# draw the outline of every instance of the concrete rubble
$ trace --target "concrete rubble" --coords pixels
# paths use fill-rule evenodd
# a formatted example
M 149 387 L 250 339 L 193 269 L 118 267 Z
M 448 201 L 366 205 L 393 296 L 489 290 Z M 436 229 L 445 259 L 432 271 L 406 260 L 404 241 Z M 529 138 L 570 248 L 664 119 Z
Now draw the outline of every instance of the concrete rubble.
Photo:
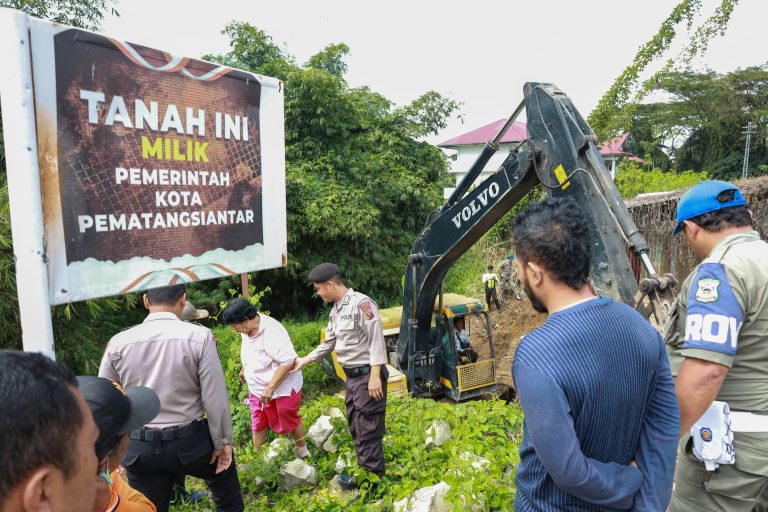
M 317 474 L 315 468 L 305 462 L 301 459 L 297 458 L 284 465 L 280 470 L 280 474 L 284 488 L 289 491 L 300 487 L 311 486 L 317 485 Z
M 330 416 L 325 415 L 321 415 L 311 427 L 307 433 L 307 436 L 312 443 L 320 449 L 334 431 Z
M 430 449 L 441 446 L 451 438 L 451 430 L 447 421 L 443 419 L 435 419 L 425 433 L 427 435 L 425 442 L 427 449 Z
M 394 508 L 395 512 L 449 512 L 453 509 L 445 500 L 446 495 L 450 487 L 447 483 L 441 481 L 437 484 L 432 486 L 419 489 L 415 491 L 408 497 L 394 503 Z
M 265 457 L 266 461 L 270 462 L 274 460 L 281 454 L 286 452 L 292 448 L 294 444 L 291 440 L 285 437 L 279 437 L 272 441 L 269 446 L 267 453 Z

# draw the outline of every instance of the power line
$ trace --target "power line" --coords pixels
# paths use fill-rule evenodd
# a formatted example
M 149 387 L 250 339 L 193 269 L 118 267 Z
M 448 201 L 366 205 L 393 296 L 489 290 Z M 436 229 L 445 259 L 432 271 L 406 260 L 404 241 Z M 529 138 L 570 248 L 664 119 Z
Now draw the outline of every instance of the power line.
M 744 156 L 743 162 L 742 179 L 747 178 L 748 176 L 748 172 L 749 156 L 751 136 L 757 132 L 753 127 L 751 120 L 747 125 L 742 133 L 746 135 L 746 140 Z

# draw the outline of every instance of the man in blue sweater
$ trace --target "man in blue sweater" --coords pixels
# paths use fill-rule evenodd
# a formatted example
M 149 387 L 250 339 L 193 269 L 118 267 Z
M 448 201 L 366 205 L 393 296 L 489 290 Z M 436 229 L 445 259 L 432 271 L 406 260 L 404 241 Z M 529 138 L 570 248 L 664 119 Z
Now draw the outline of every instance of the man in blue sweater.
M 524 412 L 524 432 L 516 478 L 515 511 L 522 512 L 631 510 L 644 511 L 664 511 L 671 497 L 679 421 L 678 405 L 668 362 L 661 337 L 644 318 L 627 305 L 596 296 L 590 283 L 590 235 L 585 217 L 573 199 L 551 198 L 530 205 L 514 219 L 518 266 L 522 286 L 537 311 L 550 313 L 543 326 L 525 336 L 516 350 L 512 373 Z

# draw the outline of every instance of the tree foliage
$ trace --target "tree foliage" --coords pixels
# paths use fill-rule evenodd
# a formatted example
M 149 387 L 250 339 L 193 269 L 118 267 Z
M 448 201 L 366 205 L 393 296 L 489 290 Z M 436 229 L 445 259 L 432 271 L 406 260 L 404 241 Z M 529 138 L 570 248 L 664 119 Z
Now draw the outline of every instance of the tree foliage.
M 638 50 L 631 64 L 626 67 L 601 99 L 588 118 L 589 123 L 595 132 L 599 140 L 608 140 L 627 129 L 633 112 L 639 103 L 654 87 L 655 83 L 675 68 L 684 68 L 698 55 L 702 55 L 706 50 L 711 39 L 725 33 L 732 12 L 739 0 L 721 0 L 719 5 L 715 10 L 693 33 L 681 53 L 675 57 L 668 59 L 663 67 L 649 78 L 641 83 L 640 75 L 669 49 L 677 34 L 677 26 L 684 22 L 689 31 L 702 7 L 702 0 L 682 0 L 664 21 L 656 34 Z
M 627 149 L 642 155 L 659 167 L 678 170 L 691 169 L 705 170 L 712 178 L 733 179 L 741 176 L 745 142 L 744 128 L 750 120 L 758 132 L 751 138 L 750 157 L 750 175 L 761 174 L 768 159 L 768 148 L 766 144 L 765 122 L 768 118 L 768 64 L 744 69 L 721 75 L 711 71 L 700 72 L 688 71 L 671 73 L 658 81 L 653 89 L 664 95 L 664 100 L 638 106 L 632 117 L 630 129 L 633 135 L 633 142 Z
M 246 23 L 232 22 L 222 32 L 230 38 L 230 51 L 222 55 L 208 55 L 204 58 L 282 79 L 285 83 L 286 185 L 288 230 L 288 268 L 258 273 L 254 283 L 259 289 L 269 285 L 273 291 L 266 299 L 272 312 L 281 315 L 316 310 L 319 305 L 306 285 L 306 274 L 318 263 L 329 260 L 338 263 L 350 284 L 359 287 L 379 301 L 400 300 L 400 278 L 413 243 L 429 212 L 442 202 L 442 188 L 448 181 L 446 160 L 441 151 L 419 139 L 444 127 L 447 119 L 457 111 L 459 104 L 431 90 L 409 104 L 397 108 L 386 98 L 366 87 L 351 88 L 345 80 L 347 44 L 332 44 L 314 55 L 302 66 L 263 31 Z
M 99 28 L 105 12 L 109 11 L 112 15 L 120 15 L 114 7 L 116 0 L 0 0 L 0 7 L 6 7 L 20 10 L 32 16 L 64 24 L 95 31 Z
M 691 187 L 703 180 L 709 179 L 707 173 L 688 170 L 677 173 L 673 171 L 664 171 L 658 168 L 648 170 L 631 161 L 623 161 L 617 168 L 616 186 L 623 198 L 632 198 L 643 193 L 662 192 Z

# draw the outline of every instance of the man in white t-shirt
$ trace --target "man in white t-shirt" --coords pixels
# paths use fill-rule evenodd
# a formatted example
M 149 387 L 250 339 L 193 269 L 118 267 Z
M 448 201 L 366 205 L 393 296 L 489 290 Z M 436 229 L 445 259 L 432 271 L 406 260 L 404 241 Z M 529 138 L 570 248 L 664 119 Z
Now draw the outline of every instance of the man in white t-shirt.
M 242 369 L 240 373 L 241 381 L 248 385 L 252 422 L 253 447 L 257 450 L 264 444 L 268 428 L 277 434 L 291 434 L 295 440 L 295 452 L 297 457 L 306 458 L 310 456 L 305 440 L 305 433 L 298 413 L 301 401 L 301 391 L 303 380 L 301 371 L 290 373 L 297 356 L 289 335 L 283 326 L 277 320 L 262 314 L 245 298 L 231 300 L 222 313 L 222 321 L 242 335 L 241 354 Z

